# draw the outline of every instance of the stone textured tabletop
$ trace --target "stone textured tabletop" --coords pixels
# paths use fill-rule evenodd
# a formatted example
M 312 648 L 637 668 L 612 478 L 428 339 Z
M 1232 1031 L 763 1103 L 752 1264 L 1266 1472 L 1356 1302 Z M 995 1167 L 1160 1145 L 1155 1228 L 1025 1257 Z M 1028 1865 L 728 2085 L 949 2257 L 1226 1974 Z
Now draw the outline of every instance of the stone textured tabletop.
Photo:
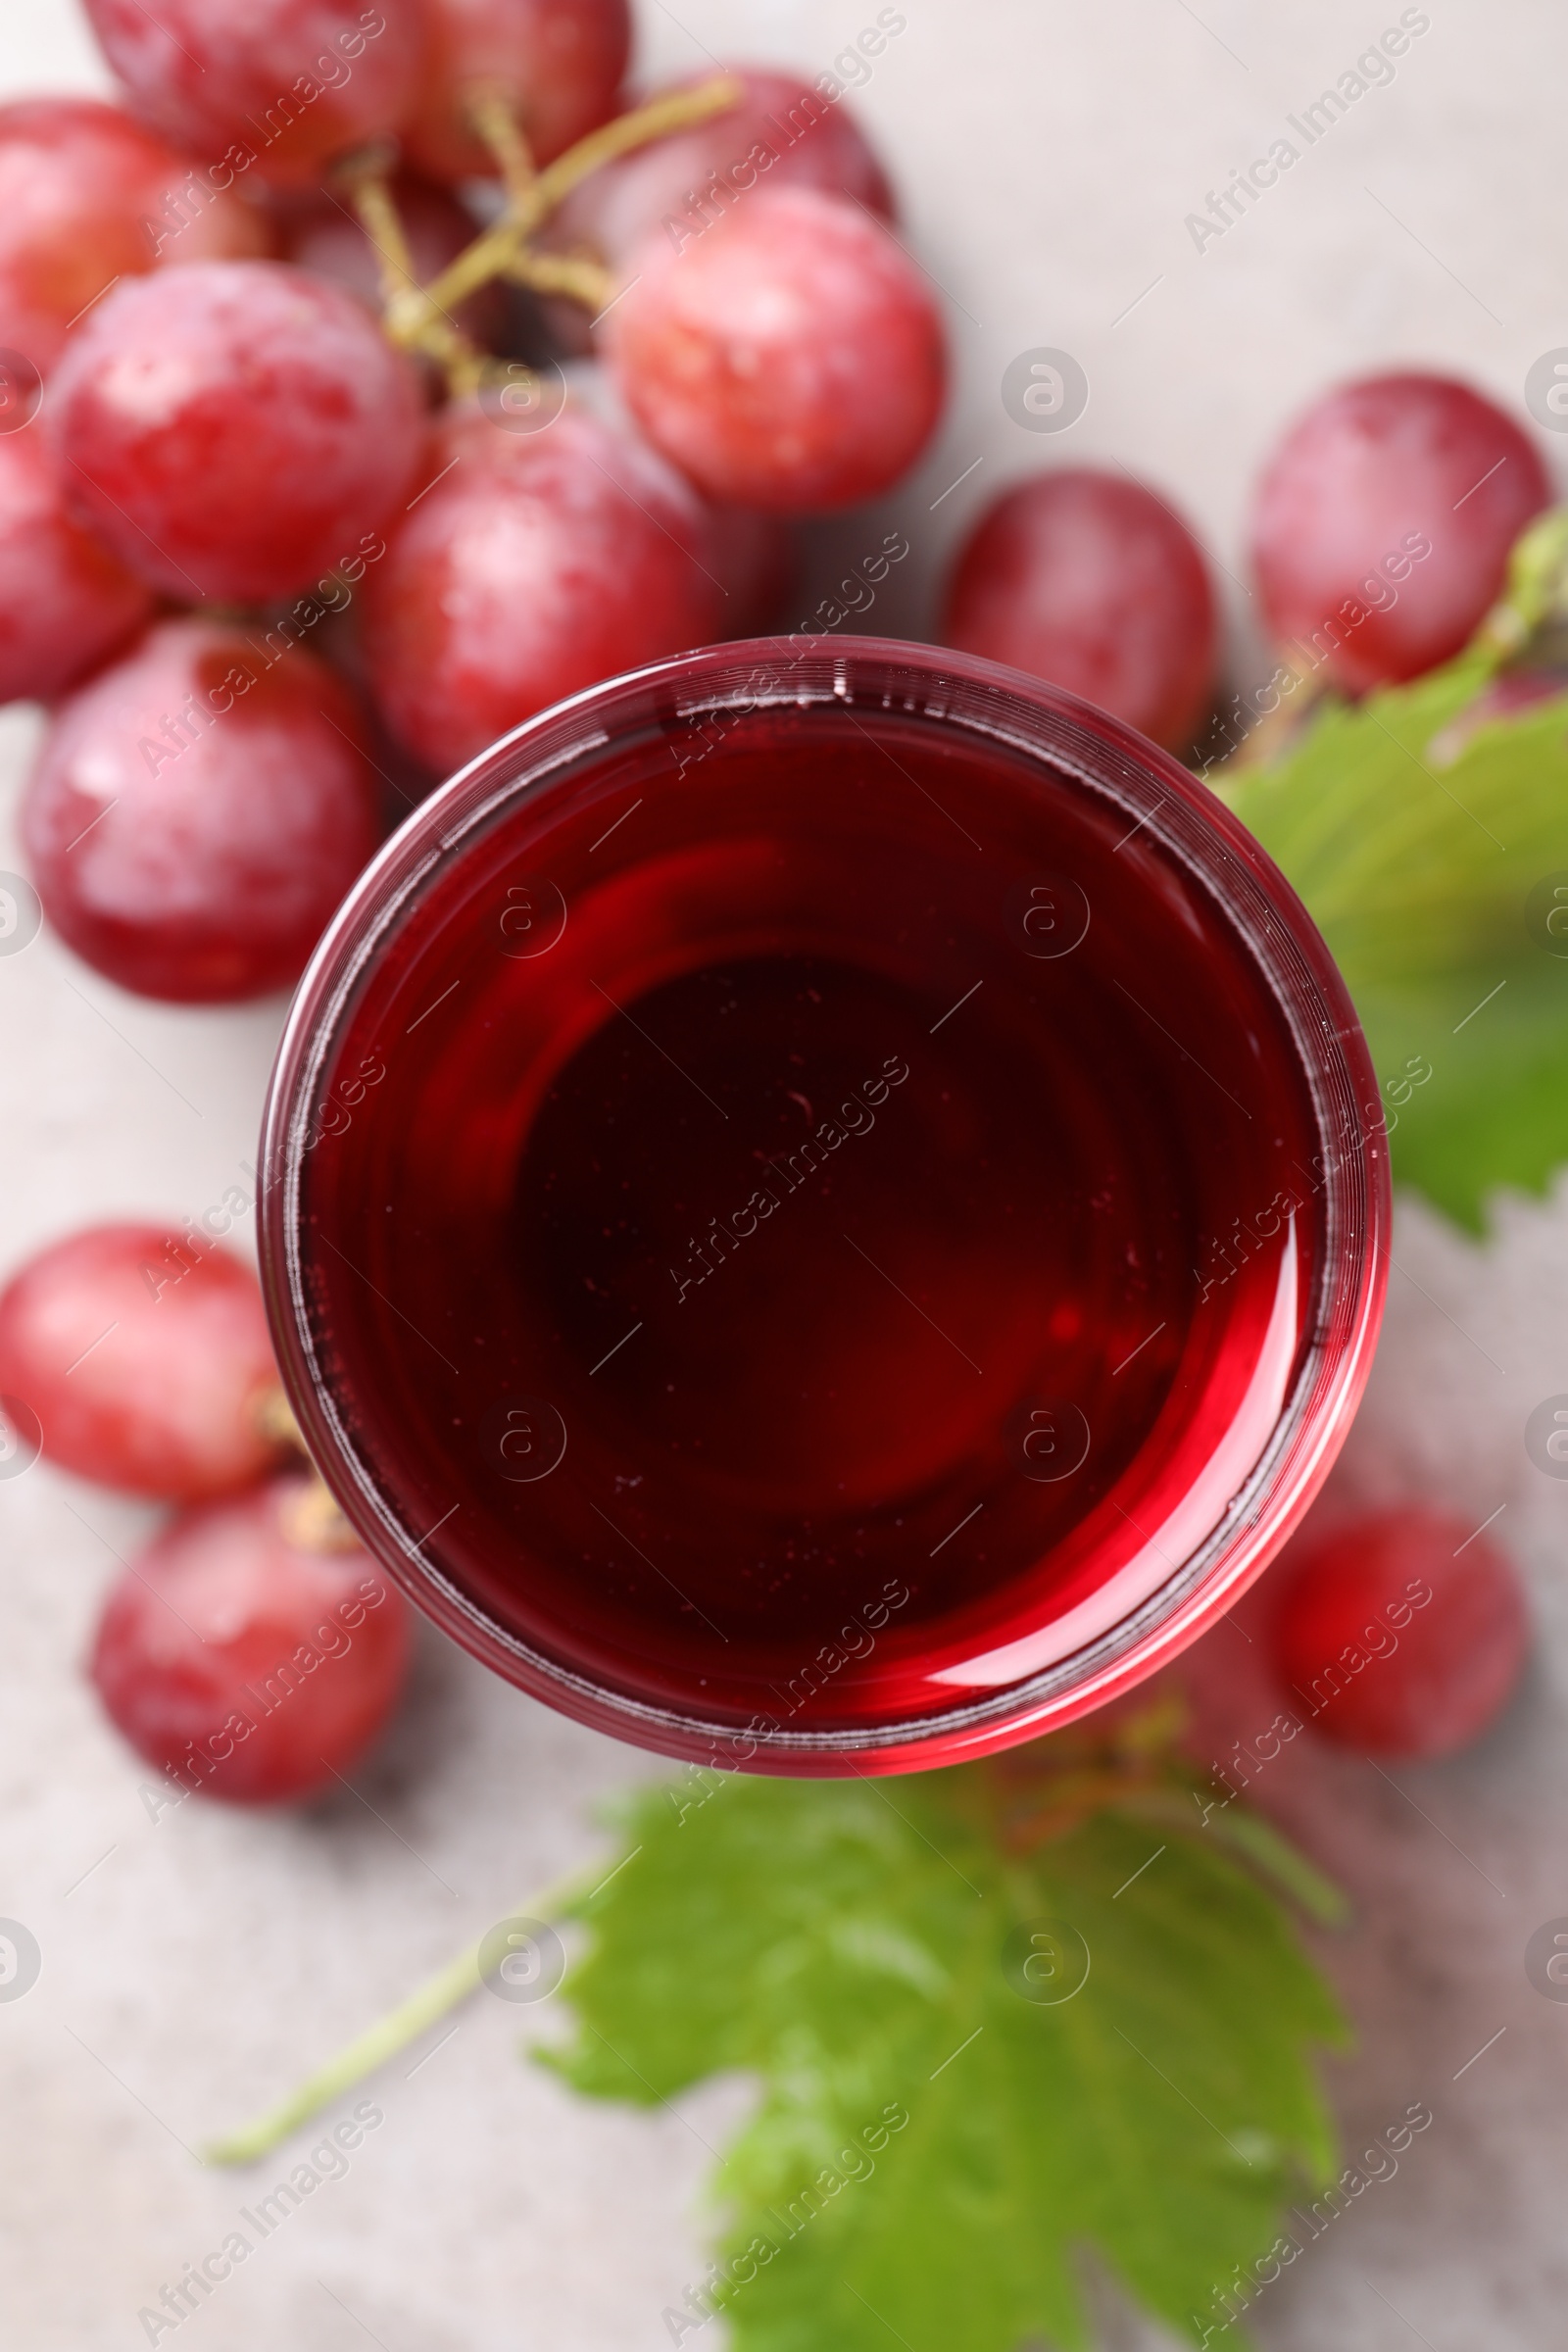
M 1396 360 L 1454 368 L 1517 407 L 1530 362 L 1568 339 L 1568 214 L 1559 191 L 1568 16 L 1544 0 L 1433 0 L 1392 81 L 1369 89 L 1225 235 L 1197 244 L 1185 220 L 1401 16 L 1398 0 L 1323 0 L 1310 11 L 1249 0 L 1134 0 L 1092 10 L 1051 0 L 913 0 L 856 101 L 893 161 L 911 245 L 946 294 L 957 356 L 956 398 L 938 448 L 885 507 L 820 535 L 821 580 L 896 523 L 913 547 L 869 625 L 919 635 L 946 551 L 984 496 L 1048 454 L 1126 464 L 1181 501 L 1229 582 L 1236 682 L 1257 671 L 1240 534 L 1253 470 L 1287 416 L 1327 380 Z M 493 1683 L 433 1636 L 422 1645 L 414 1705 L 359 1788 L 309 1814 L 252 1818 L 194 1803 L 151 1819 L 136 1768 L 98 1717 L 77 1670 L 98 1595 L 148 1515 L 41 1467 L 0 1488 L 0 1912 L 28 1922 L 46 1956 L 34 1992 L 0 2011 L 5 2342 L 17 2352 L 115 2352 L 144 2341 L 136 2311 L 227 2233 L 256 2180 L 200 2169 L 189 2149 L 270 2099 L 481 1928 L 595 1848 L 597 1800 L 652 1764 Z M 1568 1190 L 1545 1203 L 1505 1203 L 1485 1249 L 1403 1206 L 1387 1331 L 1371 1393 L 1339 1477 L 1343 1493 L 1431 1495 L 1503 1532 L 1532 1579 L 1542 1642 L 1524 1695 L 1489 1742 L 1459 1763 L 1387 1775 L 1288 1749 L 1272 1801 L 1355 1896 L 1355 1924 L 1322 1948 L 1359 2030 L 1358 2052 L 1331 2070 L 1349 2153 L 1418 2098 L 1435 2125 L 1259 2304 L 1254 2327 L 1272 2352 L 1547 2351 L 1565 2340 L 1568 2010 L 1537 1996 L 1521 1965 L 1530 1931 L 1568 1908 L 1568 1490 L 1536 1474 L 1520 1443 L 1529 1408 L 1568 1385 Z M 184 2326 L 197 2352 L 658 2352 L 662 2310 L 699 2274 L 706 2146 L 747 2094 L 733 2083 L 652 2117 L 582 2104 L 516 2058 L 517 2011 L 487 2000 L 376 2080 L 385 2127 Z M 183 1012 L 122 996 L 42 939 L 0 964 L 0 1265 L 74 1223 L 121 1212 L 177 1219 L 218 1200 L 249 1156 L 281 1006 Z M 715 51 L 825 68 L 877 10 L 863 0 L 638 0 L 647 70 L 686 73 Z M 12 90 L 104 86 L 74 0 L 6 0 L 0 78 Z M 999 393 L 1008 361 L 1039 345 L 1068 349 L 1088 373 L 1090 404 L 1066 442 L 1045 443 L 1008 418 Z M 35 712 L 0 717 L 5 820 L 36 733 Z M 1109 2341 L 1152 2341 L 1112 2311 Z

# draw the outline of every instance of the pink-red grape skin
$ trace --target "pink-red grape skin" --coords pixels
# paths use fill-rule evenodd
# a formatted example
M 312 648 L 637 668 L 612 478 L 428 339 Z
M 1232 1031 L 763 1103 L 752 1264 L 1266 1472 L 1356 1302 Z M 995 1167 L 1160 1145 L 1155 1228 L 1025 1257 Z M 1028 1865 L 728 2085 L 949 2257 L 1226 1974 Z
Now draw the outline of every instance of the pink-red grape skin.
M 182 267 L 116 287 L 77 331 L 57 370 L 48 411 L 77 513 L 126 565 L 161 591 L 183 600 L 266 601 L 302 589 L 389 520 L 409 492 L 422 437 L 422 396 L 416 372 L 344 290 L 278 262 L 248 262 Z
M 849 198 L 891 220 L 895 206 L 885 172 L 843 102 L 830 102 L 808 84 L 765 67 L 724 67 L 744 93 L 734 107 L 608 164 L 577 184 L 548 223 L 546 241 L 564 250 L 586 248 L 610 264 L 622 264 L 644 238 L 658 231 L 677 251 L 703 232 L 715 217 L 746 202 L 758 187 L 804 186 Z M 710 69 L 673 87 L 688 90 L 713 77 Z
M 414 507 L 365 584 L 365 642 L 370 690 L 393 732 L 427 767 L 444 774 L 548 705 L 617 671 L 712 640 L 723 600 L 705 563 L 708 523 L 699 499 L 656 456 L 570 405 L 544 430 L 514 434 L 472 406 L 450 411 L 433 436 L 427 470 L 435 485 Z
M 987 509 L 960 549 L 950 583 L 941 633 L 948 646 L 1036 674 L 1107 710 L 1173 752 L 1185 749 L 1212 699 L 1218 623 L 1203 558 L 1189 531 L 1168 506 L 1141 484 L 1118 474 L 1074 468 L 1032 477 L 1007 489 Z
M 810 187 L 760 187 L 678 254 L 662 231 L 643 242 L 631 259 L 629 284 L 607 322 L 609 355 L 625 400 L 650 440 L 711 498 L 782 513 L 823 512 L 870 498 L 896 481 L 921 454 L 937 424 L 945 394 L 946 359 L 942 324 L 924 278 L 881 224 L 845 200 Z
M 40 98 L 0 106 L 0 349 L 19 352 L 44 376 L 55 367 L 71 326 L 114 282 L 171 263 L 259 256 L 267 250 L 270 229 L 260 211 L 226 191 L 165 211 L 191 173 L 192 162 L 114 106 L 84 98 Z
M 1453 657 L 1470 637 L 1502 587 L 1508 553 L 1524 525 L 1551 500 L 1550 480 L 1532 443 L 1508 416 L 1460 381 L 1410 371 L 1355 381 L 1321 398 L 1291 429 L 1266 467 L 1258 489 L 1252 528 L 1253 559 L 1266 620 L 1287 657 L 1318 668 L 1350 695 L 1410 678 Z
M 0 1393 L 21 1400 L 37 1416 L 45 1458 L 85 1478 L 135 1494 L 183 1501 L 206 1499 L 250 1485 L 273 1466 L 277 1446 L 265 1430 L 259 1407 L 277 1383 L 264 1306 L 256 1276 L 236 1256 L 160 1225 L 122 1222 L 77 1231 L 44 1248 L 14 1273 L 0 1298 Z
M 84 0 L 87 18 L 136 115 L 164 136 L 233 176 L 251 171 L 279 188 L 318 182 L 331 159 L 391 131 L 413 99 L 425 48 L 419 0 L 159 0 L 151 10 L 138 0 Z
M 1420 1506 L 1407 1506 L 1351 1520 L 1319 1538 L 1298 1539 L 1279 1564 L 1283 1588 L 1273 1626 L 1277 1669 L 1315 1729 L 1339 1743 L 1379 1756 L 1426 1759 L 1451 1754 L 1482 1736 L 1506 1704 L 1522 1671 L 1529 1645 L 1529 1624 L 1518 1577 L 1504 1554 L 1469 1522 Z
M 171 1001 L 215 1003 L 253 997 L 295 980 L 335 906 L 372 853 L 379 836 L 378 799 L 360 710 L 345 683 L 302 643 L 195 617 L 159 622 L 129 655 L 77 690 L 60 707 L 24 792 L 21 832 L 46 916 L 73 951 L 125 989 Z
M 466 102 L 476 91 L 497 94 L 512 106 L 537 164 L 547 164 L 612 114 L 630 49 L 631 25 L 627 0 L 422 0 L 428 42 L 427 61 L 414 105 L 403 124 L 404 141 L 414 162 L 431 177 L 446 181 L 497 173 L 497 160 L 466 119 Z
M 50 700 L 110 654 L 144 622 L 153 608 L 150 592 L 68 514 L 57 462 L 36 423 L 0 436 L 0 704 L 23 697 Z
M 285 1473 L 251 1494 L 190 1510 L 160 1534 L 110 1591 L 93 1646 L 89 1672 L 110 1719 L 134 1750 L 157 1770 L 173 1773 L 184 1788 L 232 1802 L 258 1804 L 296 1801 L 334 1788 L 385 1727 L 405 1683 L 411 1643 L 408 1605 L 364 1549 L 316 1550 L 296 1540 L 310 1480 Z

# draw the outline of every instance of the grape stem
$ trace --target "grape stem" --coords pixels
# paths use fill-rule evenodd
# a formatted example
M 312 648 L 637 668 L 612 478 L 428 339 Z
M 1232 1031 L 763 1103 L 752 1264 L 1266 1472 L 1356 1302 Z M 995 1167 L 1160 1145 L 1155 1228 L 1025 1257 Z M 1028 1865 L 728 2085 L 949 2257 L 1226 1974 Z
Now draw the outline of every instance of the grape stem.
M 536 175 L 504 214 L 423 290 L 423 302 L 435 316 L 450 311 L 491 278 L 510 273 L 513 264 L 527 252 L 532 235 L 574 186 L 604 165 L 628 152 L 733 108 L 745 93 L 735 78 L 720 75 L 690 90 L 671 93 L 633 110 L 588 134 Z M 600 299 L 581 296 L 597 311 L 604 306 Z
M 499 165 L 510 207 L 518 210 L 528 201 L 537 174 L 532 152 L 513 106 L 500 92 L 480 89 L 469 97 L 467 110 L 474 128 Z
M 534 193 L 534 214 L 524 224 L 530 230 L 563 201 L 567 193 L 595 171 L 625 153 L 735 108 L 745 95 L 744 85 L 734 76 L 719 74 L 689 90 L 670 92 L 613 119 L 575 143 L 539 174 Z
M 384 144 L 353 154 L 340 166 L 337 174 L 351 198 L 363 227 L 378 258 L 384 330 L 399 346 L 421 353 L 441 366 L 454 392 L 472 390 L 484 377 L 487 358 L 452 318 L 429 312 L 390 183 L 391 153 Z
M 391 153 L 384 143 L 347 159 L 340 172 L 367 234 L 378 255 L 383 305 L 390 306 L 417 281 L 412 252 L 390 189 Z
M 458 325 L 453 313 L 480 287 L 498 277 L 577 301 L 599 317 L 619 290 L 613 273 L 590 256 L 544 254 L 532 243 L 536 232 L 573 186 L 615 158 L 735 107 L 745 92 L 734 76 L 718 75 L 689 90 L 666 94 L 603 124 L 539 172 L 512 103 L 497 91 L 476 90 L 466 102 L 469 121 L 499 167 L 506 198 L 503 214 L 429 283 L 420 286 L 391 187 L 392 151 L 383 142 L 347 157 L 337 171 L 380 262 L 383 330 L 399 347 L 433 361 L 444 370 L 453 394 L 471 393 L 493 376 L 515 383 L 516 367 L 493 361 Z
M 311 2075 L 288 2096 L 235 2132 L 206 2144 L 202 2159 L 211 2166 L 237 2166 L 256 2162 L 309 2122 L 322 2108 L 339 2099 L 439 2022 L 479 1987 L 482 1939 L 466 1948 Z M 590 1881 L 579 1871 L 503 1916 L 542 1919 L 561 1914 Z
M 613 273 L 595 261 L 585 257 L 539 253 L 524 249 L 515 253 L 504 271 L 509 278 L 542 293 L 564 294 L 591 309 L 597 316 L 611 305 L 618 289 Z

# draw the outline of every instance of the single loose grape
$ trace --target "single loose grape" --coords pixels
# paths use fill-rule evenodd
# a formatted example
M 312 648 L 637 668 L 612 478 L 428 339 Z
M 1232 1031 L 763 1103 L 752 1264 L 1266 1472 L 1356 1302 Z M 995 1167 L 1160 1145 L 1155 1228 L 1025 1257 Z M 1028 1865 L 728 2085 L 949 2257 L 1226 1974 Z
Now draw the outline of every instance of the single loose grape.
M 220 1495 L 254 1482 L 277 1460 L 277 1438 L 267 1408 L 279 1391 L 260 1288 L 249 1267 L 197 1232 L 127 1222 L 89 1228 L 48 1245 L 14 1273 L 0 1298 L 0 1391 L 36 1417 L 44 1456 L 78 1475 L 128 1492 L 185 1501 Z
M 159 1536 L 110 1591 L 89 1662 L 91 1677 L 111 1721 L 141 1757 L 188 1789 L 241 1804 L 295 1801 L 332 1789 L 383 1730 L 402 1690 L 410 1652 L 409 1610 L 390 1581 L 329 1509 L 323 1489 L 304 1475 L 282 1475 L 251 1494 L 185 1512 Z
M 21 832 L 45 913 L 74 952 L 127 990 L 177 1002 L 224 1002 L 258 996 L 297 978 L 334 907 L 372 853 L 380 834 L 377 781 L 360 710 L 349 687 L 285 626 L 249 630 L 194 617 L 161 622 L 129 654 L 77 690 L 59 709 L 24 793 Z
M 1186 748 L 1213 694 L 1217 617 L 1203 559 L 1190 533 L 1168 505 L 1141 484 L 1118 474 L 1075 468 L 1034 477 L 1007 489 L 988 508 L 959 551 L 949 590 L 941 637 L 950 646 L 1034 673 L 1096 704 L 1174 752 Z
M 422 397 L 417 374 L 348 293 L 307 272 L 279 263 L 252 261 L 176 268 L 116 287 L 76 332 L 57 371 L 48 412 L 78 514 L 130 569 L 168 595 L 251 602 L 287 596 L 345 559 L 402 509 L 422 441 Z
M 631 256 L 628 285 L 607 321 L 609 355 L 624 399 L 651 441 L 711 498 L 782 513 L 830 510 L 872 497 L 895 482 L 920 455 L 938 422 L 945 392 L 946 355 L 941 321 L 926 282 L 893 237 L 860 208 L 810 187 L 760 187 L 679 252 L 658 231 Z
M 1522 1670 L 1529 1644 L 1528 1618 L 1518 1577 L 1502 1551 L 1459 1518 L 1414 1505 L 1366 1515 L 1291 1548 L 1280 1563 L 1284 1587 L 1273 1629 L 1278 1669 L 1317 1730 L 1338 1742 L 1377 1755 L 1417 1759 L 1452 1754 L 1481 1736 L 1506 1705 Z
M 1348 694 L 1408 679 L 1449 659 L 1469 639 L 1501 588 L 1510 549 L 1525 524 L 1551 500 L 1548 476 L 1532 443 L 1510 416 L 1463 383 L 1434 374 L 1405 372 L 1357 381 L 1324 396 L 1294 425 L 1268 464 L 1259 486 L 1252 528 L 1254 562 L 1266 617 L 1285 655 L 1304 670 L 1318 668 Z

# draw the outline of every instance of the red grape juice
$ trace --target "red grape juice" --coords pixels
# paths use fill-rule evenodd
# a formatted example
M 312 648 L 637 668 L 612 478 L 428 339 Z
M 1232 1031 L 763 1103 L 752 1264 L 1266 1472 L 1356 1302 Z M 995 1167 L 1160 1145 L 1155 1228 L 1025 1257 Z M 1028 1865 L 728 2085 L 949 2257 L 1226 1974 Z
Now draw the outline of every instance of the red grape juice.
M 449 1626 L 483 1625 L 491 1661 L 557 1702 L 652 1743 L 782 1769 L 836 1769 L 955 1716 L 984 1722 L 1137 1625 L 1245 1512 L 1293 1397 L 1313 1375 L 1341 1243 L 1330 1244 L 1333 1145 L 1304 1071 L 1301 1034 L 1235 915 L 1175 841 L 1157 788 L 1126 800 L 996 730 L 933 723 L 929 708 L 826 696 L 661 718 L 578 749 L 530 789 L 498 798 L 433 850 L 318 1033 L 294 1184 L 290 1287 L 313 1393 L 329 1398 L 326 1468 L 390 1562 L 436 1592 Z

